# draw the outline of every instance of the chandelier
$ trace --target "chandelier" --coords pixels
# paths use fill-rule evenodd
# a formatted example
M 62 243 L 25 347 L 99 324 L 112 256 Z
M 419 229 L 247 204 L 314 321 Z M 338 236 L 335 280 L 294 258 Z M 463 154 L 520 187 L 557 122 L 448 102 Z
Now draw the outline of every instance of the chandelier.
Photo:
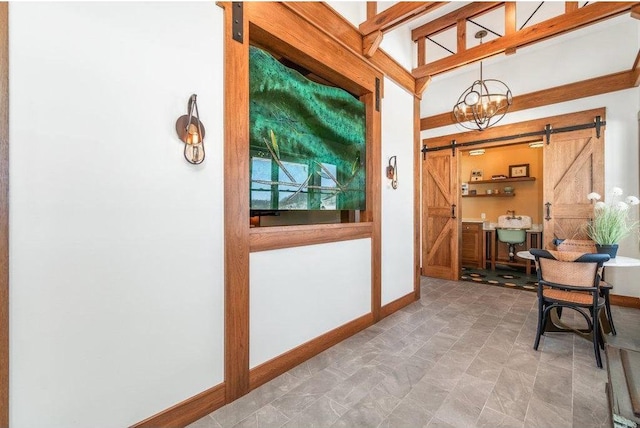
M 480 63 L 480 79 L 476 81 L 462 93 L 457 102 L 453 108 L 453 113 L 454 117 L 459 124 L 465 128 L 473 130 L 484 130 L 494 125 L 503 118 L 512 102 L 512 95 L 511 91 L 506 84 L 499 80 L 495 79 L 483 79 L 482 66 L 482 60 Z M 476 33 L 475 38 L 480 38 L 480 44 L 482 44 L 482 38 L 488 34 L 484 29 Z

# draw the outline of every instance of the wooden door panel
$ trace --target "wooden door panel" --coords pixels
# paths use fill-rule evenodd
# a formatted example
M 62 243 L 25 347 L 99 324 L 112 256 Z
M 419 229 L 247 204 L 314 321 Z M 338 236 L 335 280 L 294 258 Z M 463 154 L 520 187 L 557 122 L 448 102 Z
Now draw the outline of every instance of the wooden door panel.
M 604 140 L 603 135 L 598 139 L 594 128 L 553 135 L 550 144 L 544 147 L 544 196 L 545 204 L 550 204 L 548 209 L 545 205 L 544 236 L 544 248 L 553 249 L 552 242 L 554 238 L 562 238 L 587 239 L 584 226 L 591 219 L 593 211 L 592 205 L 586 196 L 591 192 L 602 193 L 604 177 Z
M 423 178 L 422 195 L 423 210 L 422 251 L 422 274 L 445 279 L 458 279 L 459 274 L 458 269 L 458 238 L 459 234 L 457 218 L 453 218 L 452 209 L 455 204 L 457 209 L 457 159 L 448 151 L 430 152 L 423 164 L 422 174 Z

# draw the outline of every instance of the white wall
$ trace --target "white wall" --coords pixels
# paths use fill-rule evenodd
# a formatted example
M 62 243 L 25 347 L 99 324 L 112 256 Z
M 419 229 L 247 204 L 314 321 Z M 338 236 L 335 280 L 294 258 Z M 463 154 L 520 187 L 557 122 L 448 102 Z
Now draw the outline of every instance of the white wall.
M 512 90 L 515 96 L 550 87 L 630 69 L 639 49 L 638 37 L 640 23 L 626 15 L 580 31 L 567 41 L 560 43 L 558 39 L 552 39 L 552 43 L 519 50 L 516 54 L 505 58 L 498 58 L 485 68 L 483 77 L 503 79 Z M 640 88 L 626 90 L 533 109 L 508 113 L 500 125 L 602 107 L 606 107 L 605 156 L 605 187 L 620 186 L 628 194 L 639 195 L 639 166 L 637 113 L 640 109 Z M 434 80 L 428 88 L 422 102 L 422 117 L 449 111 L 462 91 L 478 76 L 478 64 L 465 67 L 465 71 L 448 73 Z M 640 274 L 640 268 L 620 268 L 607 270 L 607 279 L 615 285 L 614 294 L 640 297 L 640 291 L 635 280 Z M 621 242 L 619 255 L 640 258 L 638 236 L 630 237 Z M 449 126 L 421 132 L 423 138 L 460 132 L 461 128 Z
M 414 187 L 413 148 L 413 96 L 385 77 L 384 86 L 384 97 L 382 105 L 382 171 L 381 176 L 383 180 L 382 191 L 382 306 L 412 292 L 414 288 L 414 243 L 413 198 Z M 386 178 L 386 168 L 392 155 L 397 157 L 398 188 L 394 190 L 391 186 L 391 181 Z
M 212 2 L 184 3 L 85 2 L 10 3 L 10 92 L 10 414 L 12 427 L 110 427 L 131 425 L 223 381 L 222 98 L 222 43 L 223 11 Z M 207 130 L 207 158 L 201 167 L 186 163 L 174 129 L 177 117 L 185 113 L 190 94 L 198 93 L 200 111 Z
M 10 3 L 10 282 L 10 389 L 10 414 L 12 427 L 77 427 L 128 426 L 224 381 L 223 222 L 223 69 L 223 11 L 212 2 Z M 371 310 L 371 262 L 369 239 L 252 254 L 251 259 L 251 363 L 252 367 L 366 313 Z M 383 110 L 383 156 L 399 155 L 399 190 L 383 189 L 383 253 L 383 304 L 413 290 L 412 178 L 412 98 L 388 80 Z M 182 157 L 182 145 L 175 134 L 175 119 L 186 112 L 187 99 L 196 92 L 206 132 L 207 158 L 202 166 L 189 165 Z M 356 24 L 364 20 L 365 3 L 339 5 Z
M 253 253 L 250 257 L 250 368 L 255 367 L 291 349 L 361 316 L 371 312 L 371 239 L 362 239 Z

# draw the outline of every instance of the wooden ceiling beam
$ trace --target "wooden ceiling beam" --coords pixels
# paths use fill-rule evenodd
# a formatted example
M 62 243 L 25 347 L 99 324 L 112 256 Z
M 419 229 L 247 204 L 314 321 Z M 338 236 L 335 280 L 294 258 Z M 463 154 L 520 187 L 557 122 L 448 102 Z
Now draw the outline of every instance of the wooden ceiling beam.
M 456 25 L 459 20 L 466 20 L 466 18 L 470 18 L 489 11 L 503 4 L 503 2 L 473 2 L 473 3 L 455 10 L 443 16 L 412 30 L 412 40 L 417 41 L 418 39 L 433 35 Z
M 640 19 L 640 5 L 637 5 L 631 8 L 631 14 L 630 12 L 631 17 L 635 18 L 636 19 Z
M 367 19 L 370 19 L 374 17 L 377 13 L 377 2 L 375 1 L 367 1 L 366 5 L 367 7 Z
M 398 26 L 440 7 L 448 2 L 399 2 L 370 18 L 358 26 L 361 33 L 366 36 L 380 30 L 384 34 Z
M 631 2 L 597 2 L 568 13 L 550 19 L 511 34 L 490 41 L 467 50 L 413 69 L 412 74 L 416 78 L 436 75 L 473 62 L 504 52 L 508 49 L 521 47 L 575 30 L 582 27 L 604 20 L 628 11 L 640 4 Z
M 368 58 L 372 57 L 382 41 L 382 35 L 389 31 L 445 4 L 447 2 L 399 2 L 370 18 L 369 18 L 358 27 L 362 34 L 363 44 L 362 54 Z M 369 14 L 369 7 L 367 7 L 367 14 Z
M 516 14 L 516 2 L 505 2 L 505 35 L 511 35 L 517 33 Z M 516 53 L 516 47 L 511 48 L 507 48 L 504 52 L 508 55 Z
M 425 91 L 432 79 L 430 77 L 426 77 L 424 78 L 416 79 L 415 92 L 416 96 L 421 99 L 422 97 L 423 92 Z
M 511 113 L 517 111 L 554 104 L 631 88 L 638 85 L 637 79 L 640 69 L 634 67 L 633 69 L 572 83 L 513 97 L 513 103 L 507 112 Z M 431 129 L 454 124 L 456 123 L 450 111 L 420 119 L 420 130 Z
M 634 81 L 633 86 L 636 87 L 640 86 L 640 51 L 639 51 L 632 67 L 632 71 L 634 72 L 634 76 L 633 81 Z

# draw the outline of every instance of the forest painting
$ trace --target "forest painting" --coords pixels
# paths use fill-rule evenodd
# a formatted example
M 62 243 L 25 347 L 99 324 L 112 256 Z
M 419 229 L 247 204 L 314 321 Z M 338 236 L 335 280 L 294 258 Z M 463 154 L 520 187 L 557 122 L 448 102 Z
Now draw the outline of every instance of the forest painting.
M 364 104 L 351 94 L 343 89 L 314 82 L 292 68 L 287 67 L 267 52 L 256 47 L 250 46 L 250 142 L 251 210 L 365 210 L 365 159 L 366 137 Z

